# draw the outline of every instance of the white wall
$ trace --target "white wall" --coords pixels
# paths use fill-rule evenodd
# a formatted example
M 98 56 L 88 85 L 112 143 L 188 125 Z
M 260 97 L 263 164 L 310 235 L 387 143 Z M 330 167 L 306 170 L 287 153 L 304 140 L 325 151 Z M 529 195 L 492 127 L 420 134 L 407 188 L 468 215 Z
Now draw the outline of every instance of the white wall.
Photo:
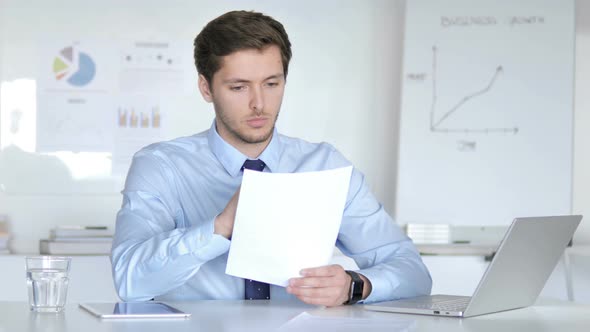
M 0 80 L 16 80 L 18 61 L 35 62 L 36 29 L 43 28 L 43 36 L 76 31 L 82 36 L 112 38 L 167 38 L 171 36 L 191 43 L 194 36 L 208 20 L 227 10 L 234 8 L 254 9 L 266 12 L 284 23 L 292 40 L 294 52 L 284 104 L 278 126 L 285 134 L 302 137 L 312 141 L 329 141 L 341 150 L 366 176 L 375 193 L 388 211 L 394 211 L 397 155 L 400 83 L 405 1 L 374 0 L 370 1 L 240 1 L 236 0 L 220 2 L 170 1 L 164 10 L 160 1 L 128 1 L 124 7 L 114 0 L 99 2 L 59 1 L 59 6 L 53 2 L 5 0 L 0 5 L 18 7 L 17 17 L 0 17 L 0 34 L 7 45 L 0 44 L 5 56 L 0 55 Z M 14 236 L 11 249 L 19 253 L 37 252 L 38 239 L 46 237 L 50 228 L 58 224 L 103 224 L 114 226 L 115 215 L 120 203 L 120 194 L 115 190 L 105 194 L 6 194 L 0 186 L 0 213 L 9 215 Z M 575 237 L 576 242 L 590 243 L 590 185 L 590 93 L 590 50 L 590 3 L 586 0 L 578 0 L 577 47 L 574 174 L 573 212 L 587 215 Z M 177 103 L 175 113 L 171 115 L 175 127 L 174 136 L 191 134 L 207 128 L 212 118 L 211 108 L 195 95 Z M 8 22 L 20 22 L 18 34 L 6 30 Z M 39 177 L 50 176 L 42 165 L 35 165 Z M 116 8 L 101 19 L 96 14 L 109 6 Z M 25 52 L 22 59 L 14 58 L 17 50 Z M 31 77 L 35 71 L 26 73 Z M 81 26 L 73 31 L 72 26 Z
M 590 244 L 590 59 L 590 1 L 586 0 L 577 0 L 576 17 L 576 54 L 575 89 L 574 138 L 573 207 L 573 212 L 585 215 L 585 217 L 578 229 L 574 240 L 578 243 Z
M 402 32 L 403 3 L 382 0 L 364 1 L 306 1 L 290 2 L 266 1 L 169 1 L 163 10 L 161 1 L 128 1 L 124 7 L 114 0 L 98 3 L 61 0 L 58 5 L 45 2 L 8 0 L 1 3 L 6 8 L 0 12 L 0 31 L 4 48 L 0 70 L 2 81 L 13 81 L 20 78 L 35 79 L 41 41 L 55 35 L 68 38 L 123 39 L 170 39 L 183 41 L 190 46 L 195 35 L 207 21 L 230 9 L 257 9 L 275 17 L 284 23 L 292 40 L 294 56 L 291 64 L 285 98 L 278 126 L 284 134 L 301 137 L 311 141 L 328 141 L 335 145 L 365 173 L 376 194 L 391 212 L 394 202 L 397 119 Z M 39 238 L 47 237 L 49 229 L 58 224 L 103 224 L 114 226 L 115 215 L 120 203 L 119 187 L 108 192 L 109 183 L 99 180 L 76 180 L 64 175 L 51 158 L 33 153 L 21 154 L 17 157 L 9 156 L 8 174 L 2 174 L 7 182 L 20 183 L 25 190 L 18 194 L 0 191 L 0 212 L 9 216 L 13 233 L 12 249 L 18 253 L 37 252 Z M 211 106 L 201 101 L 193 81 L 194 95 L 169 101 L 171 129 L 165 136 L 172 137 L 193 134 L 209 127 L 213 116 Z M 116 9 L 103 16 L 96 14 L 109 5 Z M 83 193 L 70 192 L 62 188 L 82 188 Z M 192 64 L 188 70 L 196 77 Z M 193 55 L 188 46 L 189 58 Z

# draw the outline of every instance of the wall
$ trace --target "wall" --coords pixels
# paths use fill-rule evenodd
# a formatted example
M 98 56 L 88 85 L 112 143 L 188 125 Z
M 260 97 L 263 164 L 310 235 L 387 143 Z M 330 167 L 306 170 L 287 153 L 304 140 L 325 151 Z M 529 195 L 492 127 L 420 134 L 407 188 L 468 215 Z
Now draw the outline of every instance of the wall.
M 576 4 L 576 54 L 575 89 L 574 138 L 573 201 L 573 212 L 584 215 L 585 217 L 578 229 L 574 240 L 578 243 L 590 243 L 590 92 L 590 60 L 590 16 L 590 1 L 586 0 L 578 0 Z
M 240 8 L 264 11 L 282 21 L 290 34 L 294 48 L 294 57 L 290 70 L 288 86 L 278 128 L 285 133 L 314 141 L 327 141 L 333 143 L 365 174 L 376 195 L 388 211 L 394 211 L 395 199 L 400 83 L 405 1 L 372 0 L 366 1 L 239 1 L 206 2 L 202 1 L 169 1 L 163 9 L 160 1 L 129 1 L 122 5 L 117 1 L 81 3 L 74 0 L 54 2 L 6 0 L 0 3 L 0 7 L 16 9 L 14 17 L 0 16 L 0 80 L 7 81 L 19 78 L 13 68 L 19 62 L 34 63 L 35 45 L 38 41 L 37 30 L 42 26 L 45 36 L 55 33 L 70 36 L 72 30 L 84 36 L 111 38 L 174 38 L 192 43 L 192 38 L 208 20 L 230 9 Z M 117 188 L 108 193 L 8 194 L 0 188 L 0 213 L 9 215 L 14 236 L 11 246 L 16 253 L 32 253 L 37 251 L 38 239 L 46 237 L 50 228 L 58 224 L 104 224 L 112 226 L 121 198 Z M 578 0 L 577 7 L 576 91 L 575 107 L 573 212 L 584 214 L 590 219 L 590 93 L 590 53 L 590 1 Z M 171 117 L 175 127 L 170 136 L 188 135 L 207 128 L 212 118 L 210 106 L 200 100 L 195 89 L 195 95 L 180 101 Z M 575 237 L 576 243 L 590 243 L 590 221 L 584 220 Z M 46 176 L 43 164 L 35 164 L 36 176 L 42 178 Z M 95 14 L 110 6 L 116 8 L 103 17 Z M 8 24 L 18 24 L 18 34 L 7 30 Z M 23 53 L 22 59 L 14 58 L 15 50 Z
M 400 87 L 398 81 L 401 55 L 403 3 L 378 0 L 370 1 L 306 1 L 296 2 L 256 1 L 226 1 L 220 2 L 170 1 L 163 9 L 160 1 L 129 1 L 123 6 L 117 1 L 90 3 L 61 0 L 58 5 L 39 1 L 2 1 L 5 10 L 0 11 L 0 31 L 4 50 L 0 72 L 2 81 L 11 82 L 21 78 L 35 79 L 40 43 L 51 37 L 111 39 L 115 42 L 120 39 L 179 40 L 190 46 L 195 35 L 207 21 L 230 9 L 255 9 L 272 15 L 284 23 L 292 40 L 294 55 L 290 68 L 286 93 L 277 128 L 285 134 L 313 141 L 327 141 L 335 145 L 367 175 L 367 179 L 388 210 L 392 211 L 394 201 L 397 112 Z M 0 190 L 0 212 L 9 216 L 13 233 L 12 249 L 19 254 L 37 252 L 38 239 L 47 237 L 50 228 L 59 224 L 103 224 L 114 227 L 115 214 L 120 204 L 122 180 L 76 179 L 58 172 L 54 160 L 33 151 L 13 160 L 4 180 L 20 183 L 23 190 L 17 193 Z M 169 102 L 171 129 L 165 133 L 166 138 L 192 134 L 209 128 L 213 117 L 211 106 L 202 101 L 196 89 L 196 74 L 191 84 L 194 94 Z M 94 14 L 109 6 L 117 9 L 103 16 Z M 4 149 L 5 156 L 10 149 Z

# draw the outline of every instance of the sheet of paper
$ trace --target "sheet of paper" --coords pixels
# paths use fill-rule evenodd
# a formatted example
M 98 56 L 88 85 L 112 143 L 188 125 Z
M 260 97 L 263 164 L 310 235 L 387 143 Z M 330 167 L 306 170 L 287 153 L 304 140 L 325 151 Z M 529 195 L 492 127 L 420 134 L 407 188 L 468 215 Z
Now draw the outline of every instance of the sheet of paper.
M 286 287 L 290 278 L 300 276 L 299 271 L 304 268 L 323 266 L 329 264 L 337 237 L 347 197 L 352 166 L 332 170 L 301 173 L 268 173 L 245 170 L 242 183 L 226 271 L 229 275 L 256 280 Z
M 311 312 L 304 312 L 290 320 L 277 329 L 280 331 L 305 331 L 309 332 L 322 331 L 356 332 L 361 331 L 370 331 L 383 330 L 401 332 L 414 330 L 416 326 L 416 322 L 412 319 L 400 318 L 400 315 L 375 315 L 368 312 L 353 312 L 349 310 L 339 312 L 335 310 L 335 314 L 329 315 L 324 312 L 319 311 Z

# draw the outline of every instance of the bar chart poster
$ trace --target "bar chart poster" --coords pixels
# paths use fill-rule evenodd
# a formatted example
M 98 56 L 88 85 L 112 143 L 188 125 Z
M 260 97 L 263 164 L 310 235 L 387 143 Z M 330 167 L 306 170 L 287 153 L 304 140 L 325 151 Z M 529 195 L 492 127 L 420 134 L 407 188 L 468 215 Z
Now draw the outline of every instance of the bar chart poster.
M 573 117 L 574 50 L 575 37 L 574 0 L 544 0 L 500 1 L 494 0 L 412 0 L 407 3 L 403 68 L 400 128 L 400 146 L 396 211 L 398 223 L 444 223 L 460 225 L 504 225 L 521 216 L 566 214 L 571 212 Z

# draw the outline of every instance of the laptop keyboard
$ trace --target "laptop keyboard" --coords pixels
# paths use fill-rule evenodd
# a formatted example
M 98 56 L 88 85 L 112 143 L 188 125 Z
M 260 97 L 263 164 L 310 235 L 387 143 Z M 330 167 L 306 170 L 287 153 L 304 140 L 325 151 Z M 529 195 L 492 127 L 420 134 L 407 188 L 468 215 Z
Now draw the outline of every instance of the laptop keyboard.
M 463 298 L 452 299 L 435 302 L 421 304 L 417 304 L 416 307 L 424 309 L 429 309 L 443 311 L 463 311 L 467 306 L 471 298 L 469 297 L 461 297 Z

